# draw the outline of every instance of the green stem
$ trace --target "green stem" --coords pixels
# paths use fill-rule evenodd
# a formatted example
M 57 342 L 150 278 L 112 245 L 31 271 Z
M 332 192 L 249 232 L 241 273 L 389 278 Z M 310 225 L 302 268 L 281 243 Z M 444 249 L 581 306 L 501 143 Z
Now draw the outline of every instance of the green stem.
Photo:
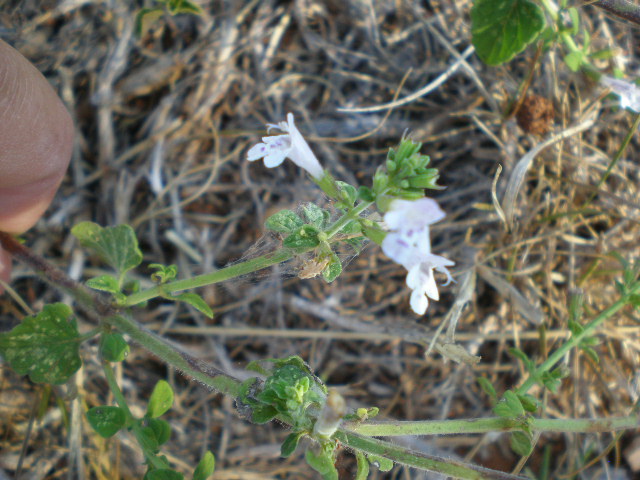
M 154 468 L 159 469 L 166 468 L 165 464 L 154 453 L 149 451 L 145 448 L 145 444 L 142 440 L 142 432 L 140 423 L 136 421 L 136 419 L 130 411 L 123 394 L 118 385 L 113 371 L 108 362 L 103 361 L 103 370 L 109 387 L 119 407 L 125 412 L 126 420 L 125 425 L 131 428 L 142 451 L 148 464 L 153 465 Z
M 283 248 L 275 252 L 226 267 L 216 271 L 200 275 L 192 278 L 179 280 L 147 289 L 130 295 L 119 305 L 123 307 L 133 306 L 157 297 L 189 289 L 215 284 L 263 269 L 276 264 L 284 262 L 303 252 Z M 363 202 L 344 215 L 331 225 L 325 233 L 328 240 L 333 237 L 349 222 L 359 217 L 373 202 Z
M 116 379 L 113 371 L 108 362 L 104 361 L 103 360 L 102 365 L 106 380 L 110 390 L 114 396 L 116 402 L 120 408 L 124 411 L 127 418 L 125 426 L 131 426 L 135 420 L 120 389 Z
M 165 363 L 170 365 L 208 387 L 223 394 L 235 397 L 239 396 L 241 391 L 241 382 L 230 376 L 191 356 L 175 345 L 141 326 L 131 319 L 124 315 L 115 315 L 104 320 L 120 331 L 130 336 L 132 340 L 160 358 Z
M 359 218 L 360 214 L 364 212 L 367 208 L 373 204 L 373 202 L 362 202 L 354 208 L 348 212 L 335 222 L 331 225 L 325 233 L 330 240 L 333 237 L 345 226 L 351 221 Z
M 593 330 L 629 303 L 629 297 L 636 294 L 640 291 L 640 282 L 629 292 L 594 318 L 591 322 L 584 326 L 584 330 L 579 335 L 572 335 L 571 339 L 562 345 L 531 373 L 527 379 L 519 388 L 514 391 L 518 394 L 525 394 L 534 385 L 541 374 L 550 370 L 572 349 L 580 344 L 581 341 L 592 334 Z
M 216 271 L 204 274 L 187 279 L 179 280 L 138 292 L 128 296 L 121 306 L 128 307 L 141 303 L 156 297 L 188 289 L 210 285 L 231 279 L 246 274 L 251 273 L 288 260 L 298 253 L 288 249 L 282 249 L 275 252 L 246 261 L 229 266 Z
M 614 168 L 623 155 L 628 145 L 638 129 L 640 122 L 640 113 L 636 115 L 632 126 L 625 137 L 614 157 L 609 164 L 604 174 L 600 180 L 593 193 L 585 203 L 582 208 L 588 206 L 596 196 L 598 191 L 606 181 Z
M 501 431 L 505 432 L 522 430 L 522 422 L 516 419 L 499 417 L 459 420 L 425 421 L 402 421 L 371 423 L 350 423 L 344 425 L 345 429 L 366 436 L 436 435 L 457 434 L 474 434 Z M 605 432 L 637 428 L 640 423 L 640 416 L 634 416 L 597 419 L 530 419 L 528 424 L 532 430 L 542 432 L 572 432 L 576 433 Z
M 382 456 L 397 463 L 424 470 L 436 472 L 456 478 L 478 480 L 492 479 L 497 480 L 506 480 L 523 479 L 524 477 L 514 475 L 468 464 L 449 458 L 443 458 L 429 455 L 411 450 L 406 447 L 396 445 L 376 439 L 364 437 L 354 433 L 340 429 L 335 433 L 335 438 L 351 449 L 362 451 L 370 455 Z

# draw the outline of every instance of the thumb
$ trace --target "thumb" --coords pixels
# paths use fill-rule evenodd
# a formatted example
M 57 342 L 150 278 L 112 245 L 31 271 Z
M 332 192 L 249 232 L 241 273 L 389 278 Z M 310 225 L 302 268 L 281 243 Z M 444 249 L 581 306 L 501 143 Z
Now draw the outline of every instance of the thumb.
M 31 63 L 18 52 L 0 39 L 0 230 L 18 234 L 31 227 L 44 212 L 50 203 L 64 175 L 70 159 L 73 140 L 73 125 L 69 114 L 49 83 Z M 0 278 L 8 278 L 9 267 L 6 255 L 3 251 L 0 255 Z

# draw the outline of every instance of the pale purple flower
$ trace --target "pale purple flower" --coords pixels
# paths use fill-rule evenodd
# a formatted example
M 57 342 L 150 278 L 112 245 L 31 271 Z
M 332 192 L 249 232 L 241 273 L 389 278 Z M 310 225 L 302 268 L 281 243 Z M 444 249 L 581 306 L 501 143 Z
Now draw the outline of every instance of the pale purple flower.
M 447 268 L 455 263 L 445 258 L 431 253 L 429 233 L 429 225 L 443 219 L 445 214 L 434 200 L 426 198 L 413 201 L 396 199 L 391 202 L 389 210 L 384 216 L 385 222 L 390 230 L 382 244 L 383 251 L 387 256 L 405 267 L 408 271 L 406 279 L 407 286 L 412 290 L 410 304 L 413 311 L 420 315 L 425 313 L 429 303 L 428 298 L 435 300 L 440 299 L 434 275 L 434 269 L 447 276 L 447 284 L 453 280 Z
M 247 160 L 254 161 L 264 157 L 264 165 L 269 168 L 273 168 L 279 165 L 288 157 L 297 165 L 307 171 L 313 177 L 318 180 L 322 178 L 324 174 L 322 167 L 309 146 L 294 124 L 294 117 L 292 113 L 288 113 L 287 118 L 287 122 L 281 122 L 277 124 L 267 124 L 268 128 L 268 132 L 274 128 L 280 130 L 286 134 L 266 137 L 262 137 L 262 143 L 258 143 L 249 150 L 247 154 Z
M 600 82 L 604 85 L 609 87 L 616 94 L 620 97 L 620 108 L 629 108 L 636 112 L 640 112 L 640 89 L 633 83 L 627 81 L 606 76 L 602 76 Z

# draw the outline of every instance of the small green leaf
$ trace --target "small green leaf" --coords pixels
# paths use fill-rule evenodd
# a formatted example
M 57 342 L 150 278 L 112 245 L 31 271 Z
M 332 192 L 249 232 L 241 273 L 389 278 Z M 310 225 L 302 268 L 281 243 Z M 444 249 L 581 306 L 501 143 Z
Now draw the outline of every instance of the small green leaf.
M 514 347 L 513 347 L 508 350 L 510 354 L 519 359 L 526 365 L 530 365 L 531 361 L 525 352 L 524 353 L 521 349 Z
M 300 440 L 306 434 L 303 432 L 298 432 L 289 434 L 281 446 L 281 456 L 285 458 L 289 457 L 290 455 L 294 453 L 297 447 Z
M 184 476 L 180 473 L 174 470 L 170 469 L 155 469 L 149 471 L 145 476 L 145 480 L 184 480 Z
M 320 242 L 318 236 L 319 231 L 314 227 L 310 225 L 304 225 L 290 235 L 283 241 L 283 245 L 288 248 L 297 249 L 309 249 L 318 246 Z
M 340 191 L 342 202 L 346 207 L 353 207 L 357 198 L 357 193 L 358 195 L 357 189 L 353 186 L 345 182 L 340 181 L 336 181 L 336 185 L 337 185 Z
M 567 54 L 564 58 L 564 60 L 569 69 L 573 72 L 578 72 L 583 63 L 584 63 L 585 57 L 584 53 L 580 51 L 574 51 Z
M 114 294 L 120 293 L 120 287 L 117 279 L 110 275 L 103 275 L 96 277 L 92 278 L 86 281 L 86 285 L 91 288 L 96 290 L 108 292 Z
M 253 409 L 252 418 L 253 423 L 259 424 L 263 424 L 268 422 L 277 416 L 278 412 L 273 406 L 269 405 L 262 406 L 258 406 Z
M 521 416 L 526 412 L 520 400 L 516 394 L 512 391 L 509 390 L 505 392 L 503 397 L 496 405 L 493 410 L 496 415 L 509 418 Z
M 159 380 L 154 389 L 151 395 L 148 406 L 146 415 L 150 418 L 156 418 L 162 415 L 172 407 L 174 396 L 172 388 L 165 380 Z
M 357 193 L 357 197 L 362 200 L 366 202 L 371 202 L 375 201 L 375 195 L 373 191 L 369 188 L 364 186 L 360 186 L 358 189 Z
M 209 318 L 213 318 L 214 314 L 212 310 L 202 297 L 195 293 L 190 292 L 177 295 L 171 298 L 184 302 L 190 305 L 200 312 L 204 314 Z
M 134 430 L 137 439 L 142 449 L 148 452 L 154 453 L 154 454 L 158 452 L 159 446 L 156 435 L 152 428 L 146 426 L 142 426 L 142 420 L 138 420 L 138 422 Z
M 303 220 L 295 213 L 290 210 L 282 210 L 268 218 L 265 224 L 266 228 L 281 233 L 291 233 L 301 228 L 304 224 Z
M 336 254 L 332 252 L 331 257 L 330 263 L 325 268 L 322 272 L 323 279 L 328 283 L 333 282 L 342 272 L 342 265 L 340 260 Z
M 368 455 L 368 459 L 371 464 L 377 467 L 380 471 L 385 472 L 390 471 L 393 467 L 393 461 L 384 457 L 379 456 L 375 455 Z
M 481 60 L 489 65 L 495 66 L 506 62 L 522 51 L 535 40 L 545 27 L 545 17 L 541 7 L 529 0 L 476 0 L 471 10 L 472 30 L 472 42 Z
M 136 16 L 135 21 L 135 32 L 138 37 L 145 35 L 153 23 L 155 23 L 158 19 L 164 15 L 164 10 L 160 7 L 150 8 L 146 7 L 140 9 Z
M 329 454 L 323 451 L 316 455 L 310 448 L 306 452 L 305 457 L 308 464 L 321 475 L 324 480 L 339 480 L 337 469 L 335 468 L 334 461 Z
M 44 306 L 43 310 L 35 316 L 29 316 L 23 319 L 22 323 L 15 327 L 9 333 L 0 333 L 0 354 L 19 375 L 28 375 L 33 382 L 40 383 L 61 384 L 66 382 L 81 366 L 81 360 L 79 354 L 79 345 L 80 339 L 75 320 L 70 319 L 72 312 L 69 306 L 61 303 L 57 303 Z
M 159 284 L 163 284 L 168 282 L 172 280 L 177 276 L 178 270 L 176 265 L 172 265 L 166 266 L 162 264 L 154 263 L 149 265 L 149 268 L 156 270 L 155 272 L 150 275 L 152 281 Z
M 527 412 L 534 413 L 538 410 L 538 403 L 536 399 L 532 395 L 526 394 L 518 394 L 518 398 L 520 401 L 523 407 Z
M 530 435 L 524 432 L 516 431 L 511 434 L 510 443 L 512 450 L 519 455 L 524 457 L 530 455 L 533 449 Z
M 212 452 L 207 451 L 203 457 L 198 464 L 194 472 L 192 480 L 205 480 L 214 473 L 215 467 L 215 458 Z
M 362 220 L 361 222 L 362 230 L 365 236 L 371 240 L 378 245 L 381 245 L 385 238 L 387 234 L 380 226 L 379 224 L 370 220 Z
M 199 15 L 202 13 L 202 9 L 197 5 L 188 0 L 179 0 L 177 1 L 169 2 L 169 10 L 172 15 L 181 14 L 190 14 Z
M 146 426 L 150 428 L 155 434 L 158 445 L 162 445 L 168 441 L 171 435 L 171 428 L 169 423 L 161 419 L 151 418 L 145 420 Z
M 359 451 L 355 451 L 356 458 L 357 462 L 357 470 L 356 475 L 354 480 L 367 480 L 370 470 L 369 466 L 369 462 L 366 457 L 363 453 Z
M 307 203 L 302 207 L 305 216 L 309 223 L 310 223 L 317 228 L 320 229 L 324 228 L 329 218 L 329 212 L 323 209 L 312 203 Z
M 82 246 L 91 250 L 98 255 L 101 259 L 114 268 L 121 275 L 134 268 L 140 264 L 142 260 L 142 254 L 138 246 L 138 242 L 134 230 L 128 225 L 121 225 L 114 227 L 108 227 L 104 228 L 92 222 L 82 222 L 73 227 L 71 232 L 79 241 Z
M 109 362 L 120 362 L 125 360 L 129 353 L 130 348 L 123 336 L 119 333 L 109 333 L 104 335 L 101 337 L 100 352 L 103 359 Z
M 484 377 L 478 377 L 477 380 L 478 383 L 484 392 L 491 398 L 492 402 L 497 402 L 497 394 L 494 387 L 488 379 Z
M 86 412 L 87 419 L 92 428 L 101 436 L 105 438 L 109 438 L 119 431 L 125 424 L 126 420 L 126 414 L 122 408 L 114 406 L 101 406 L 92 408 Z
M 599 357 L 597 353 L 593 348 L 589 347 L 585 347 L 581 349 L 594 363 L 599 364 Z

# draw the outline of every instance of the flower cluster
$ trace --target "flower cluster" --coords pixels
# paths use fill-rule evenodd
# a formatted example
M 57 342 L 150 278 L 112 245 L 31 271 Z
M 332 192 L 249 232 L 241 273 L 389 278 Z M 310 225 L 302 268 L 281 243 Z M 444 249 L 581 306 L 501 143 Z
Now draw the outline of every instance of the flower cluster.
M 620 104 L 621 108 L 628 108 L 636 112 L 640 113 L 640 89 L 635 84 L 619 79 L 606 76 L 602 76 L 600 82 L 611 89 L 616 94 L 620 97 Z
M 407 286 L 412 290 L 410 304 L 413 311 L 421 316 L 426 312 L 429 302 L 428 298 L 435 300 L 440 299 L 434 276 L 434 269 L 447 276 L 447 284 L 453 280 L 447 268 L 455 263 L 445 258 L 432 254 L 429 235 L 429 225 L 441 220 L 445 215 L 436 202 L 429 198 L 422 198 L 414 201 L 395 199 L 390 204 L 390 208 L 384 216 L 384 220 L 390 231 L 386 236 L 382 244 L 383 251 L 387 256 L 405 267 L 408 271 L 406 279 Z
M 264 163 L 266 167 L 271 168 L 277 167 L 283 162 L 285 158 L 290 158 L 294 163 L 308 172 L 313 177 L 319 181 L 325 174 L 322 167 L 309 146 L 294 124 L 294 117 L 292 113 L 288 113 L 287 118 L 287 122 L 281 122 L 277 124 L 267 124 L 269 133 L 272 129 L 277 129 L 286 133 L 282 135 L 276 135 L 262 138 L 263 143 L 258 143 L 249 150 L 247 154 L 247 159 L 252 162 L 264 157 Z

